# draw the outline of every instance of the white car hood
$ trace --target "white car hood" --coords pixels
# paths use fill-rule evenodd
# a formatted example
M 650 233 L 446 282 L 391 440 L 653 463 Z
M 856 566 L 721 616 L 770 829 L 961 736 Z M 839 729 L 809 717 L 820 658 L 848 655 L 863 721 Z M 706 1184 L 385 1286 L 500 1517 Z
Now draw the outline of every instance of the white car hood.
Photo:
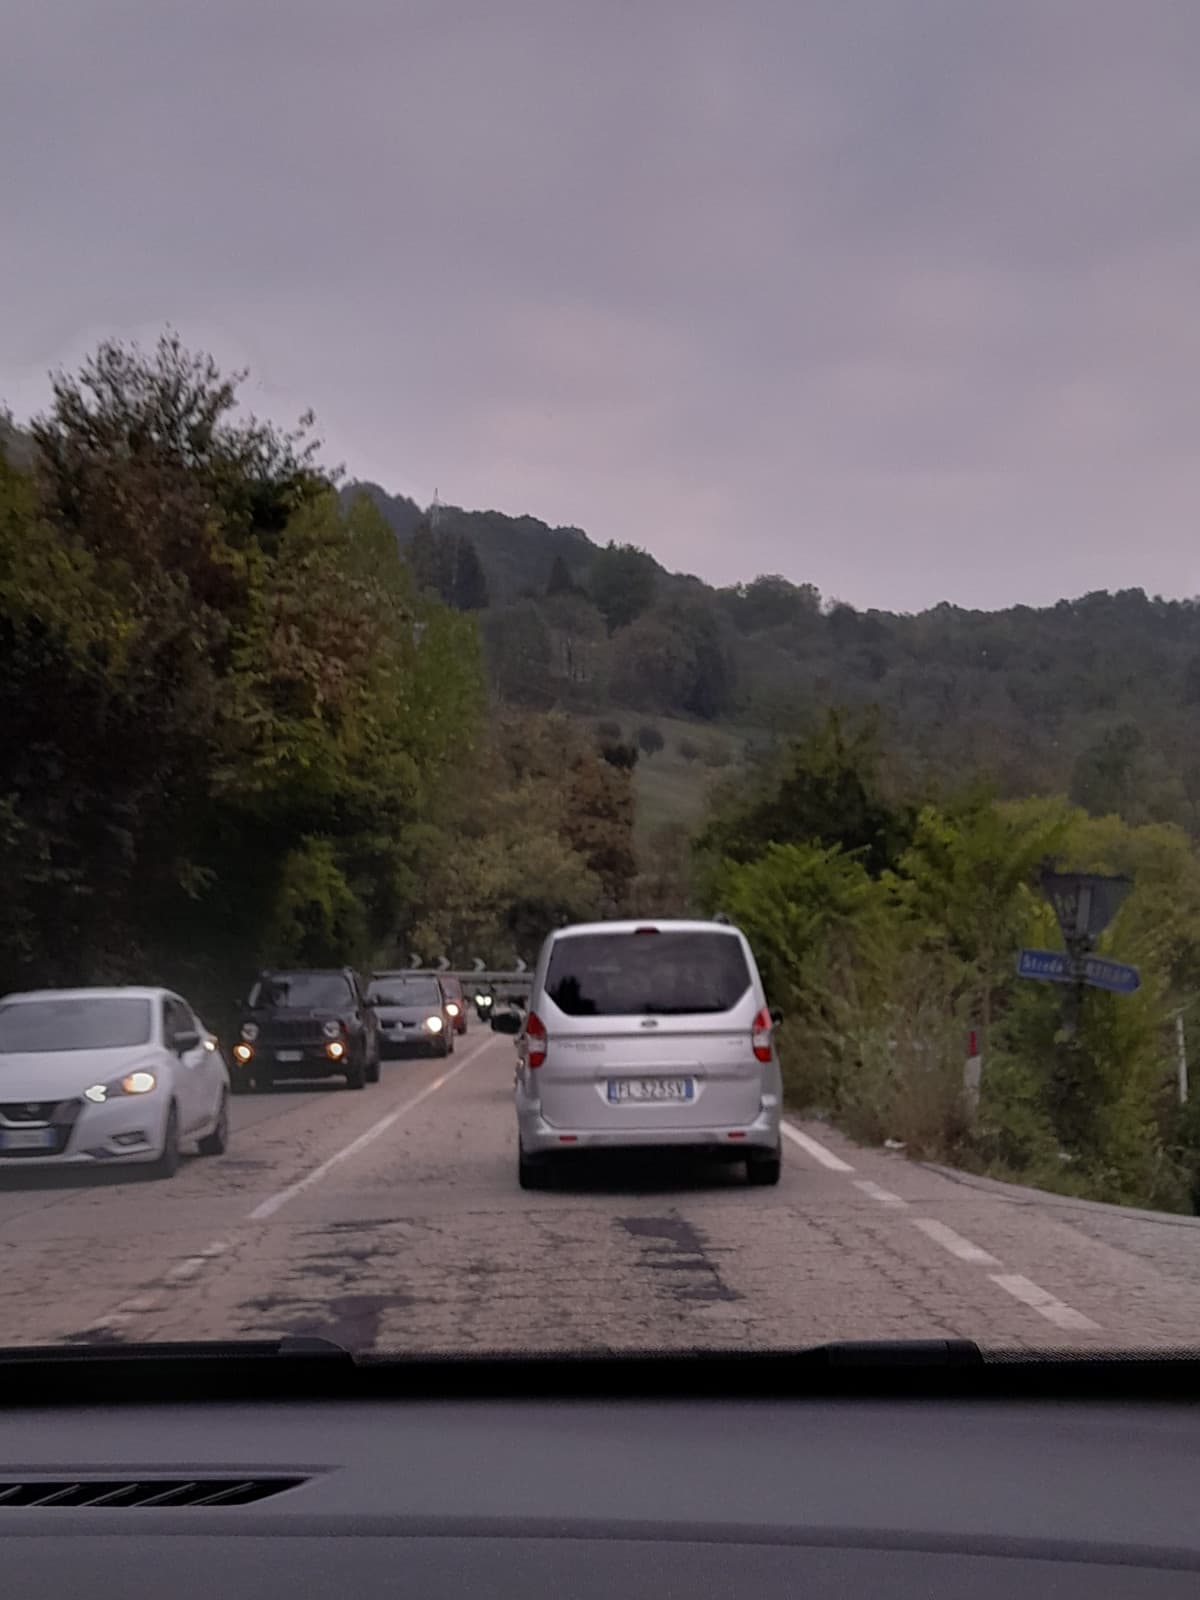
M 161 1070 L 159 1055 L 152 1047 L 141 1045 L 108 1049 L 55 1052 L 0 1053 L 0 1103 L 40 1102 L 78 1097 L 91 1085 L 108 1082 L 139 1069 Z

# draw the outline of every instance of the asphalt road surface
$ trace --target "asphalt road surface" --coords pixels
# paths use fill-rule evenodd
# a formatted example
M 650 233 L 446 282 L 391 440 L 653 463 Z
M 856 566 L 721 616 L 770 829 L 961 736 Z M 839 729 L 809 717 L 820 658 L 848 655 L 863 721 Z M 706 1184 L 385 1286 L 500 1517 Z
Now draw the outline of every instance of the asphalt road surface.
M 749 1189 L 734 1169 L 587 1167 L 551 1193 L 524 1193 L 516 1186 L 511 1040 L 474 1027 L 449 1061 L 385 1062 L 382 1084 L 354 1094 L 338 1084 L 294 1087 L 235 1100 L 231 1149 L 224 1158 L 188 1159 L 174 1181 L 148 1182 L 113 1173 L 0 1173 L 0 1344 L 268 1337 L 288 1332 L 322 1333 L 356 1349 L 450 1350 L 784 1345 L 838 1339 L 969 1336 L 993 1347 L 1144 1347 L 1200 1343 L 1200 1219 L 1164 1218 L 1053 1198 L 919 1166 L 894 1153 L 856 1148 L 827 1128 L 791 1122 L 779 1188 Z

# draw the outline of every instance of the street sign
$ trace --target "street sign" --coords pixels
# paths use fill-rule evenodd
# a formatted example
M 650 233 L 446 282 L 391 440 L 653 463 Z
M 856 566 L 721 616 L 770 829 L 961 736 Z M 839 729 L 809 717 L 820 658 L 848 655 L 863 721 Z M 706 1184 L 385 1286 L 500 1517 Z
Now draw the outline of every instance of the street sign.
M 1017 976 L 1045 981 L 1072 982 L 1071 962 L 1066 952 L 1031 949 L 1022 949 L 1019 955 L 1017 967 Z
M 438 958 L 437 967 L 439 972 L 445 972 L 449 966 L 449 962 L 446 956 L 443 955 Z
M 420 956 L 410 952 L 409 961 L 409 966 L 412 968 L 419 968 L 422 964 Z
M 518 972 L 524 973 L 527 969 L 527 965 L 523 958 L 518 957 L 515 964 Z
M 1091 986 L 1112 992 L 1125 994 L 1134 992 L 1140 987 L 1140 975 L 1137 968 L 1130 965 L 1113 961 L 1094 955 L 1090 955 L 1084 958 L 1083 969 L 1084 981 Z
M 486 964 L 484 960 L 478 956 L 473 959 L 473 970 L 476 972 L 481 972 L 485 970 Z
M 1133 993 L 1140 987 L 1140 976 L 1136 967 L 1094 955 L 1085 955 L 1078 969 L 1074 968 L 1069 952 L 1025 949 L 1020 952 L 1017 967 L 1018 976 L 1044 981 L 1067 983 L 1079 980 L 1090 986 L 1116 993 Z
M 1093 940 L 1108 926 L 1131 888 L 1131 881 L 1128 877 L 1093 873 L 1076 873 L 1048 870 L 1042 873 L 1042 889 L 1054 909 L 1065 940 L 1070 944 L 1076 941 Z

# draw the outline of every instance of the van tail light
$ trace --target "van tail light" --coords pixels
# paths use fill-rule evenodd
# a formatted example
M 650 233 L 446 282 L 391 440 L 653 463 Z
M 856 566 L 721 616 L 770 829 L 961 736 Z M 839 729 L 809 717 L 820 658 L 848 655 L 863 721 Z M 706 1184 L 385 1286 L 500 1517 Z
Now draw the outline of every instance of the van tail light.
M 527 1015 L 525 1030 L 527 1049 L 526 1059 L 529 1068 L 539 1068 L 546 1060 L 546 1028 L 535 1012 L 531 1011 Z
M 768 1063 L 771 1059 L 772 1024 L 768 1008 L 763 1008 L 756 1016 L 752 1025 L 752 1046 L 755 1059 L 762 1063 Z

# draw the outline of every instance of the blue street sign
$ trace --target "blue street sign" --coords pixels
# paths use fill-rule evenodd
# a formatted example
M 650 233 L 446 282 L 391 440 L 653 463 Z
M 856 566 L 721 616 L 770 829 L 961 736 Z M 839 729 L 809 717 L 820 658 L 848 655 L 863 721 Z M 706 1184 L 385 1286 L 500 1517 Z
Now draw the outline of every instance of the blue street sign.
M 1084 981 L 1091 986 L 1117 993 L 1133 993 L 1140 987 L 1140 976 L 1136 967 L 1090 954 L 1084 960 Z
M 1072 976 L 1069 957 L 1065 952 L 1033 949 L 1023 949 L 1020 953 L 1017 966 L 1018 976 L 1046 981 L 1071 982 Z
M 1134 993 L 1140 986 L 1140 975 L 1135 967 L 1095 955 L 1088 955 L 1083 959 L 1080 977 L 1087 985 L 1116 993 Z M 1074 981 L 1071 959 L 1067 952 L 1031 949 L 1024 949 L 1019 954 L 1017 973 L 1021 977 L 1045 981 L 1068 983 Z

